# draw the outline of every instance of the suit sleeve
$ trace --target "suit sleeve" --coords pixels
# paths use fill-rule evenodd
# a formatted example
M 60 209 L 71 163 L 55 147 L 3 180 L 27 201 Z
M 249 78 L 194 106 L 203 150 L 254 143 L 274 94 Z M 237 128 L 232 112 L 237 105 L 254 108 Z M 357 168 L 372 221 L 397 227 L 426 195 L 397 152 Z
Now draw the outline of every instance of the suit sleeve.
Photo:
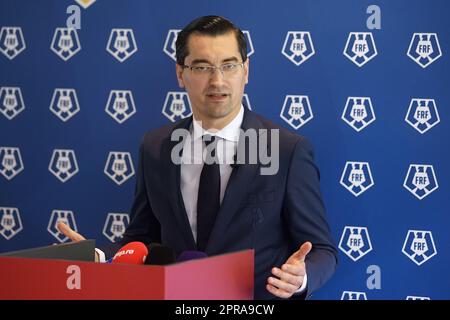
M 151 169 L 152 171 L 150 159 L 146 159 L 146 140 L 144 136 L 139 149 L 139 160 L 136 180 L 135 193 L 130 215 L 130 223 L 125 232 L 122 239 L 118 243 L 101 248 L 104 251 L 107 258 L 111 257 L 124 245 L 133 241 L 139 241 L 148 244 L 152 242 L 160 242 L 160 226 L 159 222 L 154 215 L 151 206 L 148 196 L 146 184 L 146 172 Z
M 337 250 L 333 241 L 328 223 L 326 218 L 325 209 L 322 199 L 319 181 L 320 177 L 318 169 L 314 162 L 313 148 L 309 142 L 305 139 L 301 137 L 296 144 L 292 156 L 289 168 L 284 208 L 284 212 L 289 232 L 293 241 L 293 250 L 296 251 L 304 242 L 309 241 L 312 243 L 312 249 L 306 258 L 306 270 L 308 278 L 307 289 L 303 297 L 309 297 L 316 290 L 324 284 L 333 274 L 337 265 Z

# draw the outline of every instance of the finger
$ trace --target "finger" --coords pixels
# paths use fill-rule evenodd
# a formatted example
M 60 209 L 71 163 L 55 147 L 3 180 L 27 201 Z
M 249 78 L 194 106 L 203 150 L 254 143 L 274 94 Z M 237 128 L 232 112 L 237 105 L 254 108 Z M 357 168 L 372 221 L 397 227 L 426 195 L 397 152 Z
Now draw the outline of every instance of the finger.
M 303 263 L 295 264 L 289 264 L 287 263 L 283 264 L 281 270 L 285 272 L 289 273 L 296 276 L 304 276 L 306 273 L 305 265 L 304 262 Z
M 298 290 L 299 286 L 296 286 L 287 282 L 281 280 L 273 277 L 269 277 L 268 279 L 268 283 L 277 288 L 285 291 L 292 294 L 293 293 L 297 290 Z
M 297 287 L 297 290 L 301 285 L 301 284 L 303 281 L 303 276 L 299 276 L 294 274 L 289 273 L 279 269 L 280 268 L 273 268 L 272 270 L 272 274 L 276 276 L 283 281 L 291 284 Z
M 306 242 L 304 243 L 303 243 L 299 250 L 294 253 L 290 258 L 295 259 L 298 261 L 304 261 L 307 255 L 311 250 L 312 249 L 312 245 L 311 242 Z
M 277 288 L 269 284 L 267 284 L 266 287 L 267 290 L 272 294 L 280 298 L 288 298 L 292 296 L 292 294 L 288 293 L 285 291 Z
M 85 240 L 85 238 L 81 235 L 73 230 L 66 224 L 60 221 L 57 225 L 58 230 L 73 241 L 76 241 L 74 242 Z

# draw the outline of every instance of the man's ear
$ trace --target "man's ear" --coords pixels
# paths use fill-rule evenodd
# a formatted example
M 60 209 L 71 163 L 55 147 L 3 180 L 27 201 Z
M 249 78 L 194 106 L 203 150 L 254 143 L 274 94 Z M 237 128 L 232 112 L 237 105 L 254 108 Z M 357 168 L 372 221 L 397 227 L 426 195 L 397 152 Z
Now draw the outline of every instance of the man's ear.
M 248 84 L 249 68 L 249 59 L 248 57 L 244 64 L 245 78 L 245 84 Z
M 185 87 L 183 77 L 183 67 L 181 66 L 177 63 L 176 66 L 176 72 L 178 83 L 180 88 L 184 88 Z

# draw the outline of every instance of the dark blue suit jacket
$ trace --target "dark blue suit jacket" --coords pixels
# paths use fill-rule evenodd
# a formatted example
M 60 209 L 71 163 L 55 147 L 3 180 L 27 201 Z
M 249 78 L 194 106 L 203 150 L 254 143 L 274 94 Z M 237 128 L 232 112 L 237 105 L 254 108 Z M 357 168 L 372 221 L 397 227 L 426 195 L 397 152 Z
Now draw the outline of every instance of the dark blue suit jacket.
M 248 249 L 255 249 L 255 284 L 254 295 L 255 299 L 268 299 L 275 298 L 264 288 L 273 266 L 280 267 L 302 243 L 309 241 L 314 245 L 306 260 L 308 280 L 307 293 L 301 296 L 309 296 L 329 279 L 337 266 L 337 252 L 331 236 L 319 187 L 319 172 L 313 161 L 313 151 L 306 139 L 285 129 L 246 109 L 241 129 L 279 129 L 280 141 L 279 171 L 274 175 L 260 175 L 260 164 L 246 164 L 237 166 L 233 170 L 206 249 L 207 256 Z M 135 197 L 131 212 L 131 221 L 121 241 L 111 248 L 104 248 L 108 256 L 112 256 L 115 250 L 130 241 L 155 242 L 174 248 L 178 255 L 185 250 L 196 250 L 196 246 L 184 206 L 180 188 L 180 165 L 175 165 L 171 160 L 171 149 L 178 141 L 171 141 L 171 132 L 177 128 L 189 129 L 192 119 L 190 117 L 147 133 L 144 137 L 141 145 Z M 266 147 L 270 149 L 270 138 Z

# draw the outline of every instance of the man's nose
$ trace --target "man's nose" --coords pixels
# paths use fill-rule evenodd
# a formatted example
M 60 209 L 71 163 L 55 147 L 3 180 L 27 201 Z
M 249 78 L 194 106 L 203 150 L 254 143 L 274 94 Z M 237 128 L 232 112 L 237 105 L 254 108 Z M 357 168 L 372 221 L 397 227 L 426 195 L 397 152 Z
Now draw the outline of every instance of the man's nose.
M 224 76 L 223 71 L 219 68 L 215 68 L 210 75 L 210 83 L 219 83 L 223 82 L 224 78 Z

